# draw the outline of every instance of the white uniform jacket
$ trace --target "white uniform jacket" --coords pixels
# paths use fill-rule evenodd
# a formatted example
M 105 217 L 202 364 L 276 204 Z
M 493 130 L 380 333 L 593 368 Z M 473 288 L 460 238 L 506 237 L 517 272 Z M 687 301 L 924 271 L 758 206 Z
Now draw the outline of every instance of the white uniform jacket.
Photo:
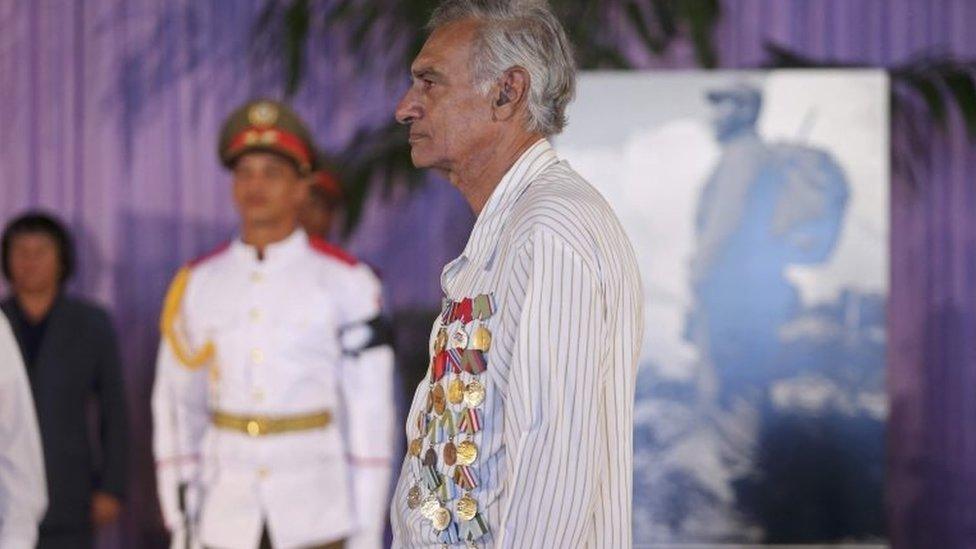
M 220 548 L 256 548 L 265 524 L 275 548 L 302 547 L 346 538 L 348 547 L 381 547 L 388 499 L 395 414 L 392 381 L 393 353 L 387 344 L 362 348 L 370 330 L 363 324 L 380 315 L 381 286 L 369 268 L 337 249 L 297 231 L 288 238 L 267 247 L 261 261 L 253 248 L 237 240 L 184 269 L 184 287 L 166 300 L 177 298 L 178 314 L 165 320 L 153 394 L 154 440 L 159 495 L 166 525 L 174 534 L 174 544 L 181 544 L 188 528 L 195 544 Z M 212 425 L 213 412 L 242 417 L 300 416 L 324 412 L 331 414 L 330 424 L 323 428 L 256 436 Z M 205 355 L 209 346 L 213 352 L 198 364 L 186 356 Z M 185 485 L 185 515 L 180 508 L 180 486 Z

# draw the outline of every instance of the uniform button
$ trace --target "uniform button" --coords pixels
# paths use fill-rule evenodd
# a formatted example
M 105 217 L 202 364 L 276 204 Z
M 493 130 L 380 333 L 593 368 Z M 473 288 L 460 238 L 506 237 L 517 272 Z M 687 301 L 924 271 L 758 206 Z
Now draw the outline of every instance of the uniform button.
M 257 470 L 257 474 L 259 478 L 264 479 L 268 477 L 270 473 L 269 469 L 265 467 L 262 467 Z
M 262 311 L 257 308 L 251 308 L 249 312 L 249 316 L 252 322 L 257 322 L 261 320 L 262 316 Z
M 260 403 L 264 401 L 265 395 L 264 391 L 260 389 L 253 389 L 252 394 L 253 398 L 256 403 Z
M 257 283 L 263 281 L 264 277 L 262 273 L 258 272 L 252 272 L 250 277 L 251 281 Z
M 264 362 L 264 352 L 260 349 L 256 348 L 251 351 L 251 356 L 253 363 L 260 364 Z

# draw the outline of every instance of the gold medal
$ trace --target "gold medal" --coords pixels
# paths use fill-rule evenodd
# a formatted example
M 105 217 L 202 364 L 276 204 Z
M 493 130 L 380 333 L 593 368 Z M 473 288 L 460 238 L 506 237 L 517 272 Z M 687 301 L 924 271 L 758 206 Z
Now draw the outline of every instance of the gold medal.
M 442 384 L 436 384 L 431 392 L 430 396 L 433 409 L 436 414 L 440 415 L 444 413 L 446 406 L 445 394 Z
M 469 348 L 486 352 L 490 349 L 492 340 L 491 332 L 483 326 L 478 326 L 471 337 Z
M 434 350 L 435 354 L 444 351 L 446 347 L 448 338 L 447 334 L 446 329 L 442 327 L 438 331 L 434 343 Z
M 441 508 L 438 498 L 434 494 L 429 494 L 420 504 L 420 514 L 431 521 L 437 510 Z
M 464 402 L 470 407 L 476 407 L 481 405 L 485 397 L 485 388 L 481 383 L 476 380 L 467 385 L 464 392 Z
M 453 442 L 448 441 L 443 450 L 443 458 L 445 465 L 449 466 L 453 466 L 457 461 L 457 449 Z
M 478 456 L 478 448 L 473 441 L 465 441 L 456 446 L 457 461 L 459 464 L 467 466 L 473 464 L 476 460 Z
M 451 514 L 449 510 L 440 506 L 434 513 L 431 519 L 433 523 L 434 528 L 439 531 L 442 531 L 450 525 L 451 521 Z
M 419 438 L 412 440 L 409 447 L 409 454 L 415 457 L 419 457 L 421 453 L 422 447 L 422 440 Z
M 421 491 L 419 486 L 415 485 L 410 488 L 407 497 L 407 502 L 409 510 L 416 510 L 420 506 L 422 499 Z
M 474 518 L 478 510 L 478 505 L 476 500 L 468 495 L 464 495 L 457 503 L 457 513 L 460 518 L 465 521 L 468 521 Z
M 465 384 L 460 378 L 456 377 L 449 382 L 447 392 L 447 398 L 450 403 L 455 405 L 463 403 L 464 398 Z

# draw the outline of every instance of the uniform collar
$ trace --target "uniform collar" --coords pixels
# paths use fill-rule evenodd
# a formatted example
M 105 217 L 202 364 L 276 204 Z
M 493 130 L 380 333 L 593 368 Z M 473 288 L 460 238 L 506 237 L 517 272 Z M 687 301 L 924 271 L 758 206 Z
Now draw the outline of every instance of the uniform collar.
M 473 261 L 486 265 L 490 263 L 493 257 L 499 234 L 515 204 L 539 173 L 558 162 L 558 158 L 555 151 L 547 139 L 542 138 L 526 150 L 506 173 L 495 188 L 478 217 L 475 223 L 466 246 L 461 255 L 446 266 L 442 274 L 442 287 L 447 273 L 462 262 Z
M 286 261 L 293 257 L 300 255 L 303 249 L 307 248 L 307 237 L 303 230 L 296 228 L 289 236 L 282 240 L 270 244 L 265 247 L 263 260 L 259 261 L 256 248 L 243 242 L 240 237 L 234 240 L 232 247 L 235 255 L 258 266 L 272 266 Z

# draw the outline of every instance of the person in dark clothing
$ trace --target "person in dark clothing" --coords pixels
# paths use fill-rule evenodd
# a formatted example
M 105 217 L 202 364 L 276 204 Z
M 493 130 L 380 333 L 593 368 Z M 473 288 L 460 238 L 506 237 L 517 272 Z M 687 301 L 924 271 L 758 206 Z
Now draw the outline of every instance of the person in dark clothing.
M 74 254 L 71 238 L 62 224 L 51 216 L 40 213 L 27 213 L 9 223 L 2 236 L 2 271 L 10 286 L 11 294 L 0 303 L 0 308 L 9 319 L 20 349 L 31 385 L 41 434 L 48 488 L 49 507 L 39 530 L 38 549 L 92 548 L 94 531 L 118 519 L 126 482 L 128 421 L 116 338 L 109 315 L 99 306 L 65 294 L 64 287 L 73 272 Z M 98 433 L 91 433 L 91 403 L 97 404 Z

